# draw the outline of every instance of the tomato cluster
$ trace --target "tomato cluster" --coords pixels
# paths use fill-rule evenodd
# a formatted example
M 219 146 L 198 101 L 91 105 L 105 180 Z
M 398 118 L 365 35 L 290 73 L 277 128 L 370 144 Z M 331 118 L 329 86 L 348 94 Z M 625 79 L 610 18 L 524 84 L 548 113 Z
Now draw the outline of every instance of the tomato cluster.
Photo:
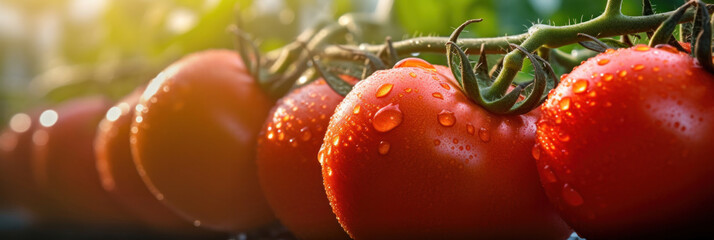
M 212 50 L 194 53 L 169 66 L 147 84 L 113 105 L 102 97 L 76 99 L 49 109 L 15 115 L 0 137 L 0 181 L 7 205 L 18 206 L 34 213 L 38 221 L 105 228 L 136 227 L 205 238 L 214 231 L 234 233 L 252 231 L 279 221 L 300 239 L 566 239 L 574 231 L 590 239 L 690 237 L 712 234 L 714 207 L 714 147 L 714 75 L 704 70 L 694 58 L 667 45 L 656 48 L 640 45 L 629 48 L 609 50 L 586 61 L 564 76 L 541 107 L 516 116 L 490 113 L 466 95 L 463 85 L 448 68 L 414 58 L 404 59 L 388 69 L 377 71 L 363 80 L 341 74 L 342 82 L 355 87 L 343 98 L 322 78 L 297 88 L 275 101 L 253 76 L 239 54 L 228 50 Z

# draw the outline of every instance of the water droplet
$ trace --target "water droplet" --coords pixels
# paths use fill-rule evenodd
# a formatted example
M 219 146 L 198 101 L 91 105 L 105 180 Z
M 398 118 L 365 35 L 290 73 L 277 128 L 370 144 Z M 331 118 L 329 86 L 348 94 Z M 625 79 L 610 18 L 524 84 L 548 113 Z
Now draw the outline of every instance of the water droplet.
M 609 53 L 608 54 L 616 52 L 615 51 L 615 49 L 610 48 L 606 50 L 605 53 Z
M 378 152 L 382 155 L 386 155 L 389 152 L 390 148 L 390 143 L 389 143 L 385 141 L 380 141 L 378 148 Z
M 291 144 L 292 147 L 297 147 L 298 145 L 298 143 L 295 138 L 291 138 L 287 141 Z
M 393 87 L 393 84 L 391 84 L 387 83 L 380 86 L 376 93 L 376 97 L 383 97 L 390 93 Z
M 560 109 L 564 111 L 568 110 L 570 107 L 570 105 L 571 101 L 569 97 L 563 97 L 559 103 Z
M 432 94 L 433 97 L 438 98 L 443 100 L 443 97 L 441 93 L 436 92 Z
M 605 81 L 610 81 L 614 78 L 613 74 L 607 73 L 602 75 L 602 79 Z
M 328 166 L 327 169 L 328 176 L 332 176 L 333 174 L 333 172 L 332 168 Z
M 549 165 L 546 165 L 543 169 L 542 174 L 543 172 L 543 176 L 548 183 L 553 183 L 557 182 L 557 178 L 555 174 L 551 169 Z
M 300 130 L 300 137 L 302 141 L 306 141 L 310 140 L 311 136 L 312 136 L 311 132 L 308 127 L 305 127 Z
M 411 93 L 412 91 L 412 89 L 410 88 L 406 88 L 403 90 L 407 93 Z
M 568 142 L 570 140 L 570 136 L 567 134 L 560 132 L 558 135 L 558 139 L 562 142 Z
M 436 70 L 434 66 L 424 60 L 417 58 L 406 58 L 396 63 L 393 68 L 413 67 L 417 67 L 430 70 Z M 419 56 L 418 55 L 418 53 L 416 53 L 417 55 L 413 55 L 415 56 Z
M 541 152 L 540 149 L 540 145 L 537 144 L 536 143 L 532 149 L 532 155 L 534 159 L 539 160 Z
M 474 135 L 475 130 L 474 126 L 469 123 L 466 125 L 467 129 L 467 133 L 471 135 Z
M 611 61 L 608 59 L 601 59 L 597 61 L 597 64 L 600 65 L 605 65 L 609 63 Z
M 676 53 L 680 52 L 674 47 L 666 44 L 660 44 L 662 45 L 657 45 L 656 48 L 659 49 L 672 53 Z
M 193 224 L 195 227 L 200 227 L 201 225 L 201 221 L 199 220 L 195 220 L 194 219 Z
M 660 68 L 658 67 L 653 67 L 652 71 L 653 70 L 655 72 L 659 72 L 660 70 Z
M 609 102 L 605 102 L 604 106 L 605 104 L 605 107 L 611 107 L 612 105 L 612 103 L 608 101 Z
M 588 93 L 588 96 L 591 97 L 596 97 L 597 95 L 595 91 L 592 91 Z
M 440 84 L 442 87 L 443 88 L 447 90 L 450 90 L 451 88 L 448 84 L 444 83 L 440 83 Z
M 479 137 L 482 141 L 487 142 L 491 141 L 490 140 L 490 134 L 488 130 L 486 128 L 482 127 L 481 127 L 478 132 Z
M 631 68 L 635 71 L 639 71 L 644 69 L 646 67 L 642 64 L 635 64 L 637 65 L 633 65 Z
M 373 127 L 380 132 L 385 132 L 389 131 L 393 129 L 402 123 L 403 118 L 403 114 L 399 108 L 399 105 L 393 105 L 391 102 L 390 104 L 378 110 L 374 116 L 372 122 Z
M 562 192 L 562 196 L 565 202 L 570 205 L 576 207 L 581 205 L 585 202 L 584 201 L 581 195 L 567 184 L 564 184 Z
M 283 141 L 285 137 L 285 134 L 280 130 L 278 130 L 278 139 L 279 141 Z
M 453 112 L 447 110 L 443 110 L 437 115 L 437 119 L 438 121 L 442 126 L 449 127 L 454 125 L 456 120 L 454 115 Z
M 685 74 L 688 76 L 692 76 L 693 74 L 693 72 L 689 70 L 685 70 Z
M 437 146 L 441 144 L 441 141 L 437 139 L 434 140 L 434 145 Z
M 355 106 L 353 110 L 353 114 L 359 114 L 359 113 L 361 109 L 360 105 L 359 104 Z
M 618 76 L 622 78 L 626 76 L 627 75 L 627 71 L 623 70 L 619 72 L 618 75 Z
M 459 140 L 458 142 L 458 139 L 454 138 L 453 141 L 454 144 L 458 144 Z
M 340 139 L 339 136 L 335 136 L 332 141 L 333 146 L 338 146 L 339 144 Z
M 588 81 L 583 79 L 578 79 L 572 86 L 572 91 L 575 93 L 581 93 L 586 91 L 588 87 L 589 82 Z
M 409 73 L 409 74 L 412 78 L 416 78 L 417 77 L 416 73 L 412 72 Z
M 651 49 L 648 46 L 644 45 L 637 45 L 634 49 L 635 51 L 639 51 L 644 52 L 644 51 L 648 51 Z
M 267 135 L 267 139 L 270 140 L 272 140 L 274 137 L 274 133 L 273 132 L 269 132 Z

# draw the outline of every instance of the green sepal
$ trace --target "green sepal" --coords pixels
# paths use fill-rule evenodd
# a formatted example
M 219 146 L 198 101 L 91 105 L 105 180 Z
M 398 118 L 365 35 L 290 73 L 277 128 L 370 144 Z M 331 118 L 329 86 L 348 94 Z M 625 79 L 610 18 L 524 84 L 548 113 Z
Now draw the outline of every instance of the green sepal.
M 447 42 L 446 51 L 447 62 L 448 66 L 452 72 L 458 83 L 461 88 L 464 89 L 464 84 L 462 81 L 463 77 L 460 71 L 453 67 L 454 64 L 460 64 L 460 61 L 452 59 L 452 56 L 459 55 L 453 53 L 453 49 L 459 47 L 455 44 L 457 41 L 458 37 L 465 27 L 472 23 L 477 22 L 481 22 L 483 19 L 472 19 L 465 22 L 458 27 L 454 30 L 449 38 L 449 42 Z M 468 65 L 470 69 L 470 64 L 468 64 Z M 468 72 L 471 73 L 471 71 Z
M 540 104 L 542 94 L 545 90 L 546 86 L 546 76 L 542 66 L 545 61 L 537 58 L 531 53 L 522 47 L 514 44 L 509 44 L 513 47 L 517 49 L 523 53 L 529 58 L 532 63 L 534 72 L 534 78 L 533 82 L 526 87 L 523 91 L 525 98 L 524 100 L 515 103 L 507 113 L 510 114 L 523 114 L 528 112 Z M 517 87 L 514 91 L 518 88 L 521 87 Z
M 672 34 L 677 26 L 684 15 L 687 9 L 691 6 L 689 2 L 680 7 L 669 17 L 664 21 L 651 37 L 648 46 L 653 47 L 659 44 L 669 44 L 671 39 L 673 38 Z
M 697 1 L 695 20 L 694 26 L 699 25 L 700 31 L 699 33 L 695 32 L 693 33 L 697 34 L 696 43 L 692 52 L 694 56 L 699 62 L 702 67 L 711 73 L 714 73 L 714 65 L 712 62 L 712 54 L 711 43 L 712 33 L 709 13 L 704 3 L 700 1 Z

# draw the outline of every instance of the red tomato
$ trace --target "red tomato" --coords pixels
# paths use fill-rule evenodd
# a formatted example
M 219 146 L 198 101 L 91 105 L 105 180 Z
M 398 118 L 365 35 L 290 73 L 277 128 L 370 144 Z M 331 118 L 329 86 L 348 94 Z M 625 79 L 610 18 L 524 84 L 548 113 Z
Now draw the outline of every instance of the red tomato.
M 479 107 L 470 100 L 446 77 L 438 73 L 431 65 L 401 63 L 395 69 L 379 71 L 357 84 L 338 107 L 330 122 L 319 156 L 326 192 L 333 209 L 345 230 L 355 239 L 514 239 L 565 239 L 571 231 L 548 203 L 540 185 L 530 152 L 534 140 L 537 111 L 522 116 L 502 116 L 494 115 Z
M 317 155 L 331 115 L 343 97 L 333 91 L 324 80 L 320 79 L 314 82 L 295 90 L 278 101 L 276 105 L 271 112 L 261 133 L 258 145 L 258 172 L 265 195 L 276 215 L 286 227 L 301 239 L 350 239 L 342 229 L 330 207 L 323 187 L 320 166 L 317 160 Z
M 54 108 L 44 111 L 39 118 L 40 125 L 36 127 L 32 139 L 34 149 L 33 156 L 33 164 L 34 176 L 42 191 L 47 193 L 55 206 L 55 216 L 60 223 L 71 223 L 89 226 L 109 227 L 133 223 L 133 218 L 127 214 L 123 210 L 102 188 L 96 169 L 93 146 L 92 144 L 98 123 L 111 104 L 105 99 L 98 97 L 88 97 L 69 101 Z
M 190 55 L 169 66 L 150 83 L 137 104 L 130 138 L 133 157 L 142 178 L 156 198 L 196 225 L 223 231 L 243 231 L 262 226 L 275 220 L 258 183 L 256 160 L 256 146 L 258 133 L 273 103 L 249 74 L 238 55 L 229 50 L 211 50 Z
M 0 196 L 1 204 L 0 209 L 7 208 L 21 211 L 29 215 L 34 220 L 41 220 L 43 212 L 41 208 L 45 207 L 43 197 L 34 181 L 32 170 L 31 158 L 32 146 L 32 134 L 38 125 L 37 118 L 40 112 L 34 111 L 27 113 L 20 113 L 13 115 L 10 119 L 8 126 L 0 135 L 0 187 L 3 196 Z
M 633 238 L 637 239 L 660 238 L 683 238 L 690 234 L 712 233 L 714 208 L 714 147 L 714 76 L 699 67 L 694 59 L 671 48 L 655 49 L 639 45 L 628 49 L 611 50 L 588 60 L 568 74 L 542 107 L 543 114 L 538 124 L 537 141 L 539 145 L 533 149 L 543 185 L 551 201 L 557 206 L 565 220 L 580 234 L 589 239 Z
M 105 117 L 100 123 L 94 143 L 97 163 L 96 164 L 103 188 L 121 203 L 142 220 L 144 224 L 150 226 L 155 229 L 175 233 L 196 231 L 194 225 L 183 219 L 163 205 L 149 192 L 139 175 L 131 155 L 129 142 L 130 128 L 134 114 L 134 110 L 144 89 L 143 87 L 136 90 L 107 111 Z

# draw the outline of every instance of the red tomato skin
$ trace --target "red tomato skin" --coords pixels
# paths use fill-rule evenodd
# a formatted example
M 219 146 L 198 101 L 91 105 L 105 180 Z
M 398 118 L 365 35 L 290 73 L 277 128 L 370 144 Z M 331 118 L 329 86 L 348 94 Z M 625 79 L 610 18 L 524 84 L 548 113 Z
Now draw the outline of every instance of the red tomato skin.
M 534 151 L 543 185 L 549 198 L 558 208 L 564 219 L 581 235 L 589 239 L 643 238 L 680 238 L 692 234 L 711 233 L 714 225 L 710 217 L 714 212 L 711 203 L 714 199 L 714 150 L 714 77 L 696 65 L 695 61 L 684 53 L 674 53 L 640 45 L 632 48 L 608 52 L 592 58 L 573 70 L 551 94 L 542 108 L 543 114 L 538 124 L 537 145 Z
M 131 123 L 134 119 L 134 110 L 145 87 L 140 87 L 114 105 L 107 113 L 99 124 L 94 143 L 97 170 L 99 174 L 103 188 L 114 198 L 141 220 L 142 224 L 154 230 L 172 233 L 198 233 L 193 224 L 180 217 L 158 201 L 148 189 L 142 180 L 133 161 L 129 141 Z
M 248 73 L 238 55 L 230 50 L 209 50 L 190 55 L 169 66 L 150 83 L 140 99 L 136 110 L 130 138 L 133 158 L 142 178 L 156 198 L 196 225 L 220 231 L 233 232 L 249 230 L 273 222 L 274 217 L 263 195 L 258 182 L 256 160 L 257 135 L 273 103 Z
M 335 216 L 330 207 L 322 182 L 321 169 L 317 157 L 330 117 L 343 97 L 333 91 L 321 78 L 311 83 L 295 90 L 278 101 L 272 110 L 260 135 L 258 146 L 258 172 L 265 195 L 276 215 L 288 229 L 301 239 L 350 239 L 337 221 Z
M 404 67 L 378 72 L 358 83 L 337 108 L 331 120 L 318 158 L 322 165 L 323 180 L 329 201 L 343 228 L 355 239 L 565 239 L 571 231 L 549 204 L 539 185 L 537 172 L 530 156 L 538 111 L 519 116 L 497 116 L 489 113 L 472 102 L 446 77 L 431 68 Z M 388 132 L 379 132 L 374 128 L 375 120 L 382 130 L 390 128 L 374 118 L 381 108 L 389 108 L 396 120 L 395 108 L 402 113 L 402 122 Z M 439 113 L 453 113 L 454 124 L 449 126 L 451 118 L 441 119 L 445 124 L 440 123 Z
M 33 148 L 32 162 L 34 179 L 38 185 L 41 192 L 46 193 L 53 208 L 50 222 L 57 224 L 75 224 L 83 226 L 110 227 L 119 227 L 132 226 L 136 221 L 134 217 L 126 213 L 122 207 L 103 190 L 96 170 L 93 146 L 92 142 L 96 133 L 97 125 L 106 111 L 111 105 L 107 99 L 100 97 L 87 97 L 68 101 L 51 109 L 57 113 L 57 120 L 52 125 L 50 120 L 44 125 L 37 126 L 32 136 Z

